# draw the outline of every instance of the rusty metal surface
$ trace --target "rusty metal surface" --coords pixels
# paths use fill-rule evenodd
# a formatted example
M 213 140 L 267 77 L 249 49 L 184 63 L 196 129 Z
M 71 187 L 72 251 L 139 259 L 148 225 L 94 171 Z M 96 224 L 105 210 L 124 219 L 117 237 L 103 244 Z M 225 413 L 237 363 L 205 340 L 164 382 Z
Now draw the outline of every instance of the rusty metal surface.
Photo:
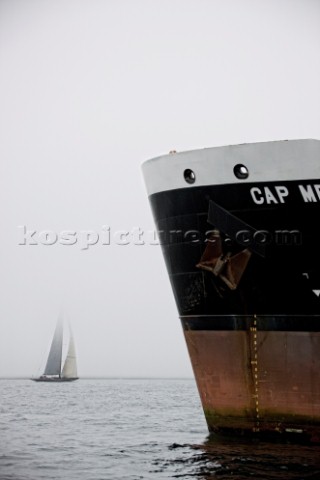
M 320 438 L 320 372 L 317 368 L 320 355 L 320 334 L 316 332 L 309 333 L 301 332 L 258 332 L 253 323 L 249 331 L 196 331 L 188 330 L 184 333 L 197 384 L 208 426 L 210 431 L 229 430 L 248 430 L 252 432 L 261 432 L 298 433 L 307 434 L 312 438 Z

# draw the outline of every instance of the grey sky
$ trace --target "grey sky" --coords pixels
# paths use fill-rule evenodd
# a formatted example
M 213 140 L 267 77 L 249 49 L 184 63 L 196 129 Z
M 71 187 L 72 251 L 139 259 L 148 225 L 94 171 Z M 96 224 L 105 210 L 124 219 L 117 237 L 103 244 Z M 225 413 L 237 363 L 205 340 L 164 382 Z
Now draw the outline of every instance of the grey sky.
M 147 0 L 94 0 L 34 1 L 0 0 L 0 109 L 1 237 L 0 376 L 36 374 L 48 346 L 61 307 L 71 321 L 75 335 L 80 375 L 127 376 L 192 376 L 191 369 L 175 305 L 159 246 L 150 245 L 146 235 L 146 245 L 118 245 L 113 232 L 140 228 L 145 232 L 154 228 L 140 169 L 142 161 L 173 150 L 182 150 L 249 142 L 301 138 L 320 138 L 320 2 L 316 0 Z M 56 232 L 92 230 L 100 234 L 103 226 L 110 226 L 110 245 L 96 244 L 85 250 L 78 245 L 19 245 L 19 225 L 31 230 Z

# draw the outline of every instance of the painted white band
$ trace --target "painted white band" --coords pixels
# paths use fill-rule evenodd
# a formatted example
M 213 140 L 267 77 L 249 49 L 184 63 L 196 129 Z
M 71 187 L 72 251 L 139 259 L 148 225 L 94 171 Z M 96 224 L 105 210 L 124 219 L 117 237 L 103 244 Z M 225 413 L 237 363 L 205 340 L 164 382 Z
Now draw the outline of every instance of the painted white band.
M 277 141 L 210 148 L 185 152 L 169 154 L 146 161 L 142 166 L 143 173 L 148 195 L 164 191 L 210 185 L 280 181 L 320 179 L 320 140 L 307 139 L 301 140 Z M 233 170 L 236 164 L 242 164 L 246 166 L 249 172 L 248 178 L 243 180 L 236 178 Z M 185 169 L 191 169 L 195 175 L 195 182 L 189 185 L 184 177 Z

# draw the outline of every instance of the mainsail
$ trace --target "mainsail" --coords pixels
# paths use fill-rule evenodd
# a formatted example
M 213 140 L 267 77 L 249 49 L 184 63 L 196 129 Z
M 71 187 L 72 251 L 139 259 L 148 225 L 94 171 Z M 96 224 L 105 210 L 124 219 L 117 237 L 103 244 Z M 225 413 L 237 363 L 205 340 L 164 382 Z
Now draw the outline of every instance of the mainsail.
M 57 323 L 52 342 L 45 369 L 44 371 L 44 375 L 60 375 L 61 371 L 62 352 L 63 332 L 63 323 L 60 317 Z

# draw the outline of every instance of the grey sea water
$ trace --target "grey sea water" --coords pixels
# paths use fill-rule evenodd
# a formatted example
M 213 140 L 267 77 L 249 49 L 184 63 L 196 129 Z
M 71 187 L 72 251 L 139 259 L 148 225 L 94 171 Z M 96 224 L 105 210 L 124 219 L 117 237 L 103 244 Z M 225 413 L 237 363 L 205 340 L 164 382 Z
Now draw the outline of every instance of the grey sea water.
M 0 480 L 102 480 L 143 479 L 156 480 L 172 478 L 193 479 L 239 479 L 256 478 L 268 480 L 275 479 L 320 479 L 320 447 L 283 443 L 279 444 L 233 438 L 225 439 L 209 437 L 194 380 L 190 379 L 81 379 L 73 383 L 49 384 L 13 379 L 0 381 Z

